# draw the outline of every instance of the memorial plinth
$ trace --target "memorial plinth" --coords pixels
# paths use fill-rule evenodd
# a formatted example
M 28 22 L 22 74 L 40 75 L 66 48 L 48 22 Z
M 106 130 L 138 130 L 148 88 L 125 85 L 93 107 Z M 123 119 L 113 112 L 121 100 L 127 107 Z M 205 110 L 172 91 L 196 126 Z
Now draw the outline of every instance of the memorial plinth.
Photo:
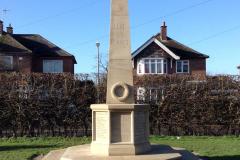
M 142 154 L 147 152 L 151 149 L 150 145 L 148 141 L 149 131 L 148 132 L 149 126 L 149 105 L 120 104 L 100 104 L 98 105 L 93 105 L 91 106 L 93 118 L 92 119 L 92 136 L 91 153 L 94 155 L 109 156 L 132 155 Z

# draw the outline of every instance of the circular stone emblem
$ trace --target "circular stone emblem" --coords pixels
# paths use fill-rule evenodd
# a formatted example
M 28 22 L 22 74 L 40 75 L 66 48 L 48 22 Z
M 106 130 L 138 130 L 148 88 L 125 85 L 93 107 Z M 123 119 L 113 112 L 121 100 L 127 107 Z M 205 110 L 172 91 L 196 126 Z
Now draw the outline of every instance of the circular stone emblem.
M 120 101 L 123 101 L 127 99 L 129 95 L 129 89 L 126 83 L 120 82 L 117 83 L 112 86 L 111 92 L 112 96 L 112 97 Z

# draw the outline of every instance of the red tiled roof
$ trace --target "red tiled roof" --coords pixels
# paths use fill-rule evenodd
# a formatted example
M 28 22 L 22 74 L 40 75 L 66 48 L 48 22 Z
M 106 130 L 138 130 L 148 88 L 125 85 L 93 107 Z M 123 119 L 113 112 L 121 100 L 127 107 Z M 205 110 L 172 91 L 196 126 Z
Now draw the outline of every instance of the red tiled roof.
M 209 58 L 209 56 L 201 53 L 181 43 L 169 37 L 167 37 L 167 40 L 161 40 L 160 35 L 160 33 L 159 33 L 152 37 L 141 46 L 135 51 L 131 54 L 134 55 L 136 55 L 137 51 L 144 46 L 150 42 L 151 42 L 152 39 L 155 38 L 176 55 L 180 57 L 181 58 Z
M 62 49 L 57 46 L 41 36 L 36 34 L 9 34 L 5 32 L 4 32 L 2 36 L 0 36 L 0 54 L 5 54 L 3 55 L 10 54 L 19 54 L 17 55 L 24 54 L 33 54 L 34 56 L 45 57 L 69 57 L 73 58 L 75 64 L 76 63 L 77 63 L 75 58 L 73 55 Z
M 60 48 L 46 39 L 39 35 L 35 34 L 13 34 L 12 36 L 18 41 L 25 46 L 31 50 L 36 56 L 57 57 L 59 56 L 64 57 L 72 57 L 76 63 L 75 57 L 71 54 L 64 50 Z
M 17 53 L 21 54 L 20 53 L 28 54 L 33 53 L 28 48 L 24 46 L 20 43 L 14 38 L 10 35 L 4 32 L 2 36 L 0 36 L 0 52 L 7 54 Z
M 154 37 L 157 39 L 162 43 L 174 53 L 180 57 L 183 58 L 209 58 L 209 56 L 201 53 L 181 43 L 169 37 L 167 37 L 167 40 L 161 40 L 160 35 L 161 34 L 158 34 Z

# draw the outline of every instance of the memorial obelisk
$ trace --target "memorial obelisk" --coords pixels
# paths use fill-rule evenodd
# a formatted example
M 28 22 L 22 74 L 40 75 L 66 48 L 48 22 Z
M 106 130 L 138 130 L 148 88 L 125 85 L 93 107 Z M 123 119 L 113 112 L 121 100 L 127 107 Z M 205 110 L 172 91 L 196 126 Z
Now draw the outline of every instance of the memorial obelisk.
M 128 0 L 112 0 L 111 15 L 111 24 L 110 39 L 109 62 L 107 86 L 107 104 L 116 104 L 121 103 L 130 104 L 134 104 L 133 89 L 133 84 L 132 63 L 131 58 L 130 35 L 130 31 L 128 11 Z M 123 92 L 115 93 L 120 95 L 115 95 L 113 91 L 114 85 L 118 85 L 117 84 L 121 85 L 126 84 L 128 87 L 129 93 L 124 95 L 123 96 Z
M 169 149 L 170 147 L 153 146 L 152 149 L 148 140 L 149 132 L 149 105 L 139 104 L 134 104 L 133 77 L 133 73 L 130 48 L 130 32 L 128 10 L 128 0 L 111 0 L 111 22 L 110 45 L 109 63 L 107 85 L 107 99 L 106 104 L 97 104 L 91 105 L 92 113 L 92 141 L 91 145 L 83 145 L 70 147 L 63 151 L 61 150 L 51 152 L 45 156 L 44 160 L 123 160 L 169 160 L 176 160 L 181 158 L 181 154 L 175 153 Z
M 111 0 L 111 20 L 110 43 L 109 65 L 108 69 L 107 90 L 107 104 L 103 104 L 91 105 L 92 113 L 92 136 L 91 153 L 95 155 L 110 156 L 135 155 L 144 153 L 150 150 L 150 145 L 148 141 L 149 127 L 149 123 L 148 119 L 149 115 L 149 105 L 136 105 L 134 102 L 133 77 L 133 70 L 131 58 L 130 37 L 130 32 L 128 10 L 128 0 Z

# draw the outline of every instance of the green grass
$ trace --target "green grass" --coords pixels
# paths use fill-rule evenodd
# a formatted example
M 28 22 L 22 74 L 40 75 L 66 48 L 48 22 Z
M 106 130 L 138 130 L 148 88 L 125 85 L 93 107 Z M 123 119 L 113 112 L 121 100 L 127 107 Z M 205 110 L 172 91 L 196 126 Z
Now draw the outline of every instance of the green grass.
M 151 136 L 150 139 L 151 143 L 172 145 L 170 146 L 186 148 L 187 150 L 196 152 L 200 154 L 201 156 L 206 157 L 210 160 L 240 160 L 240 138 L 234 137 L 181 137 L 179 140 L 175 137 L 169 137 Z M 29 160 L 35 155 L 45 154 L 52 150 L 56 149 L 65 148 L 71 146 L 82 144 L 90 143 L 90 138 L 69 138 L 57 137 L 53 138 L 47 137 L 43 137 L 39 138 L 20 138 L 0 139 L 0 160 Z
M 29 160 L 36 155 L 47 154 L 49 151 L 61 148 L 65 148 L 71 146 L 82 144 L 90 143 L 90 138 L 68 138 L 56 137 L 52 138 L 48 137 L 42 137 L 40 138 L 16 138 L 4 139 L 0 139 L 0 160 Z
M 169 137 L 151 136 L 149 140 L 153 143 L 170 145 L 171 146 L 184 148 L 190 151 L 198 153 L 201 157 L 209 157 L 206 159 L 213 160 L 240 160 L 240 138 L 227 136 L 225 137 L 194 137 L 196 136 L 190 137 L 180 137 L 180 140 L 175 137 Z

